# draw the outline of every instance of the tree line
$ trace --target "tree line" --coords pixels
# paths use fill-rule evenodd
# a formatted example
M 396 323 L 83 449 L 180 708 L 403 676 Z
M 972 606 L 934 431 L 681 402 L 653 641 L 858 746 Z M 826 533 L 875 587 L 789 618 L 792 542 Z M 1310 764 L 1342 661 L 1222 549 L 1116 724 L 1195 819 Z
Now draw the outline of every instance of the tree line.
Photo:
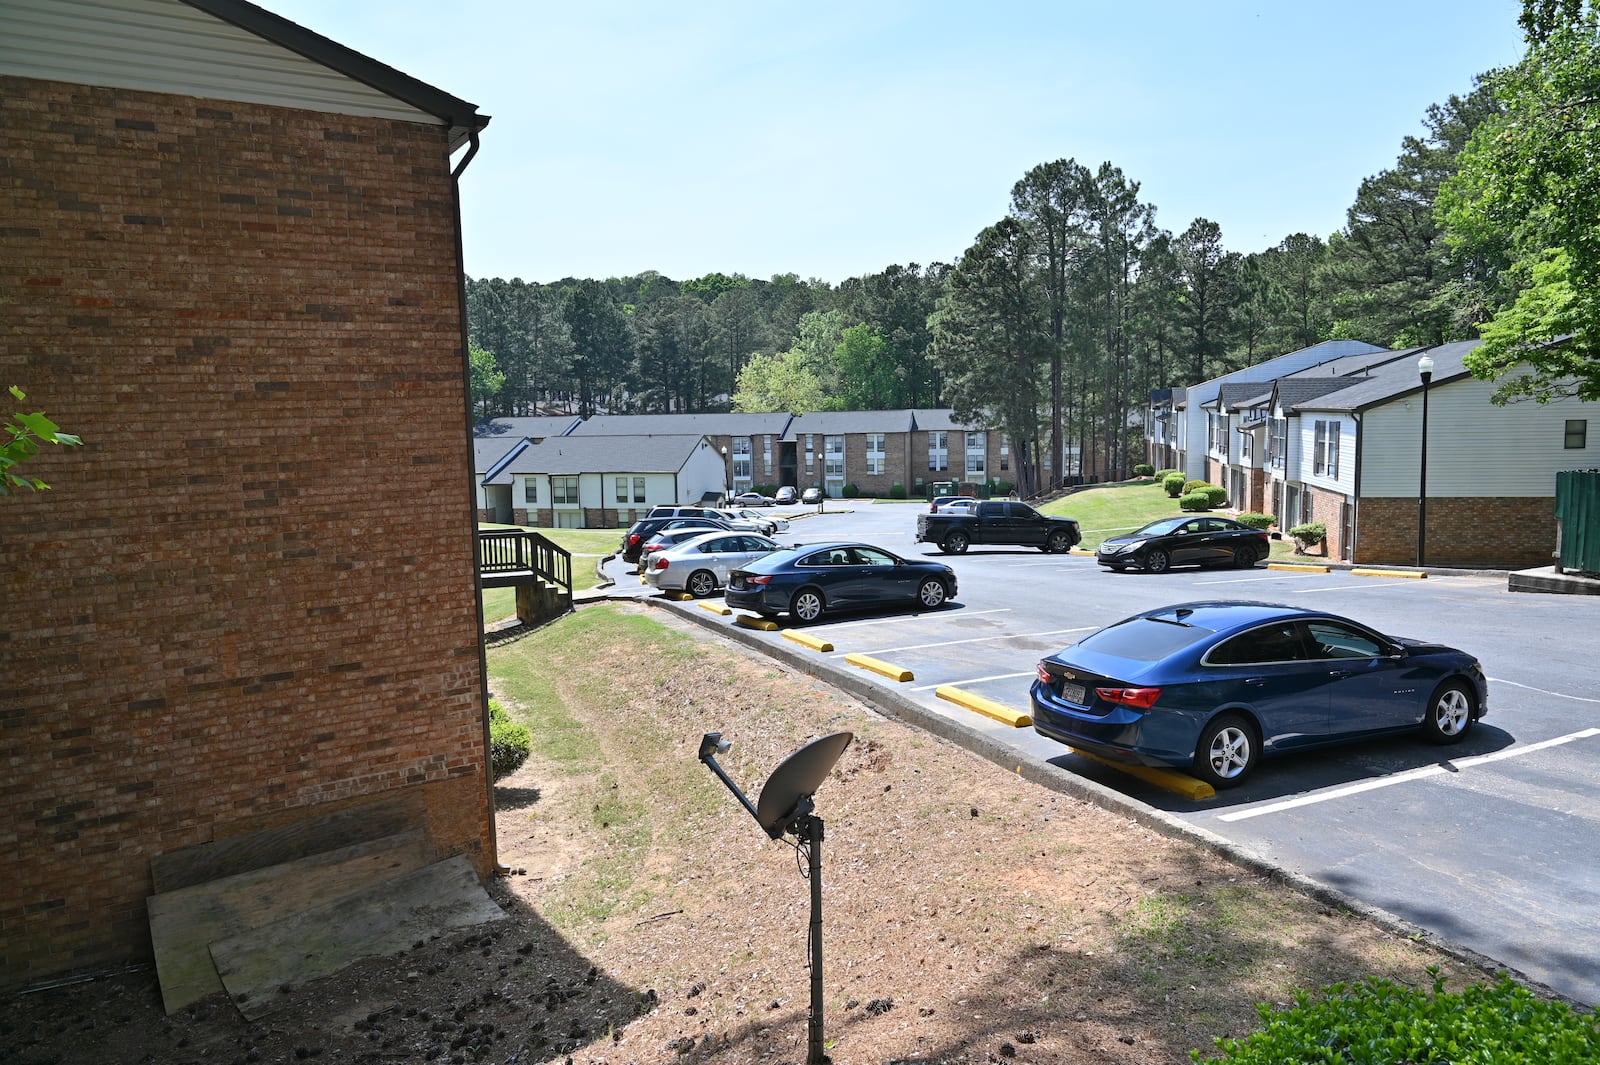
M 1039 164 L 1015 182 L 1009 210 L 952 263 L 897 265 L 837 284 L 785 274 L 764 280 L 717 273 L 679 282 L 651 271 L 629 278 L 565 280 L 546 285 L 499 279 L 467 279 L 475 414 L 486 417 L 550 412 L 593 413 L 953 408 L 957 416 L 1002 431 L 1012 444 L 1019 489 L 1030 494 L 1064 475 L 1124 476 L 1141 457 L 1139 413 L 1153 390 L 1199 382 L 1327 339 L 1359 339 L 1387 347 L 1430 345 L 1483 335 L 1473 372 L 1502 379 L 1501 398 L 1600 397 L 1594 325 L 1600 317 L 1600 104 L 1600 33 L 1595 0 L 1525 0 L 1521 20 L 1528 51 L 1518 66 L 1476 77 L 1471 91 L 1427 108 L 1420 133 L 1403 139 L 1395 165 L 1361 182 L 1342 228 L 1327 238 L 1295 232 L 1263 251 L 1228 251 L 1220 226 L 1202 216 L 1176 232 L 1161 227 L 1138 182 L 1108 161 L 1093 168 L 1070 158 Z

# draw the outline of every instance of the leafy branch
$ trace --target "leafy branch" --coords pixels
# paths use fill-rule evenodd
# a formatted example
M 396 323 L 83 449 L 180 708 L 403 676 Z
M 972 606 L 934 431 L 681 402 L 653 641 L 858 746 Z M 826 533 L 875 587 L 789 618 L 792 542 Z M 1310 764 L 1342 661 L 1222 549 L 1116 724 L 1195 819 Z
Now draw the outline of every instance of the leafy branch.
M 61 432 L 58 426 L 41 411 L 30 413 L 18 410 L 8 416 L 4 428 L 10 439 L 0 438 L 0 487 L 0 498 L 15 496 L 23 487 L 36 491 L 49 489 L 49 485 L 40 479 L 16 472 L 16 466 L 38 454 L 40 442 L 79 447 L 82 442 L 78 436 Z M 10 393 L 18 403 L 24 401 L 27 395 L 15 385 L 9 387 Z

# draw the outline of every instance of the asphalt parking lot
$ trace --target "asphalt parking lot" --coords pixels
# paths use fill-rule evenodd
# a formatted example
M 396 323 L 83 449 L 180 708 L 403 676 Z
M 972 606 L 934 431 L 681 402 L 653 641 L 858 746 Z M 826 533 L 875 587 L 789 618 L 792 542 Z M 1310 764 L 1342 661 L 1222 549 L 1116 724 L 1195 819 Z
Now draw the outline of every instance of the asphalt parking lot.
M 877 505 L 796 519 L 783 542 L 853 537 L 905 555 L 937 556 L 957 569 L 961 594 L 941 611 L 849 615 L 798 629 L 806 644 L 786 635 L 788 618 L 772 633 L 740 627 L 717 599 L 669 604 L 678 613 L 845 686 L 865 699 L 967 744 L 1002 765 L 1121 804 L 1140 816 L 1180 828 L 1333 894 L 1492 960 L 1583 1004 L 1600 1005 L 1600 787 L 1600 688 L 1592 680 L 1600 597 L 1510 593 L 1502 574 L 1429 573 L 1427 577 L 1270 569 L 1110 574 L 1085 555 L 1056 556 L 1019 548 L 976 549 L 955 558 L 913 542 L 917 505 Z M 1489 678 L 1489 714 L 1462 744 L 1442 749 L 1403 737 L 1266 761 L 1243 787 L 1204 798 L 1107 767 L 972 705 L 1026 712 L 1034 662 L 1093 629 L 1148 607 L 1205 598 L 1258 599 L 1334 610 L 1392 634 L 1433 638 L 1477 654 Z M 618 594 L 649 593 L 622 562 L 607 563 Z M 862 656 L 895 667 L 891 676 L 857 664 Z

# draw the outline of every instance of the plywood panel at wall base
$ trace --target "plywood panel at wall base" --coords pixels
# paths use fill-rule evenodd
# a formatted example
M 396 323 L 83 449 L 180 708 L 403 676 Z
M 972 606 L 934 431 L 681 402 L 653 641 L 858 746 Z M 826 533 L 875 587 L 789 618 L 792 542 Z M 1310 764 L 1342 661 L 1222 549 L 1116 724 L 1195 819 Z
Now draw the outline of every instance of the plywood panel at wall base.
M 281 1001 L 285 990 L 336 972 L 360 958 L 397 954 L 417 942 L 447 932 L 508 917 L 487 894 L 467 858 L 459 855 L 339 901 L 212 944 L 211 953 L 222 983 L 243 1015 L 252 1021 L 272 1013 Z
M 209 951 L 210 945 L 306 910 L 316 908 L 426 866 L 431 857 L 424 833 L 416 829 L 401 834 L 356 844 L 325 853 L 155 895 L 147 900 L 152 941 L 164 1006 L 168 1014 L 224 989 Z

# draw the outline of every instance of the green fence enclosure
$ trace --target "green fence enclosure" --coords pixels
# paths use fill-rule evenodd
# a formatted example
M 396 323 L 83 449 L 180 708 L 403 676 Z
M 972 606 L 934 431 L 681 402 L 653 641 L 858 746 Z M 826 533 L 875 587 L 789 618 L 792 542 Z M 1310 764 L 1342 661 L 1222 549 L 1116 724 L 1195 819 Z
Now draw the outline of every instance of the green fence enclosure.
M 1563 571 L 1600 574 L 1600 470 L 1561 471 L 1557 475 L 1555 515 L 1561 524 L 1560 564 Z

